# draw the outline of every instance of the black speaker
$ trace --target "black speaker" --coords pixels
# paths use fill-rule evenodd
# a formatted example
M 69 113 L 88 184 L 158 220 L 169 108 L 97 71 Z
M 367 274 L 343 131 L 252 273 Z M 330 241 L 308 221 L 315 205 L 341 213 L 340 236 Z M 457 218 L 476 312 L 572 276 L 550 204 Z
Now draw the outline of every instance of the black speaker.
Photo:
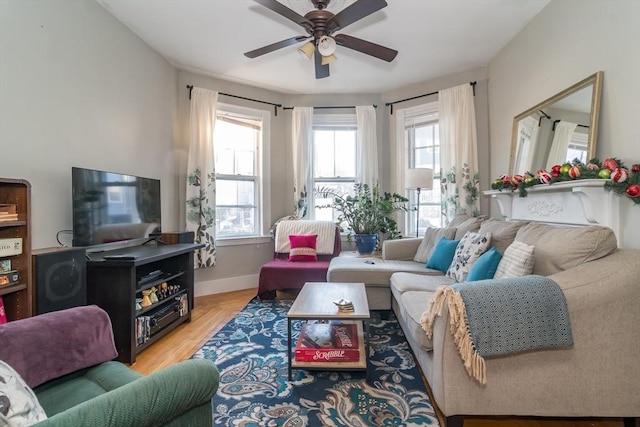
M 46 248 L 32 251 L 32 263 L 34 280 L 35 302 L 35 308 L 36 314 L 40 314 L 88 304 L 87 303 L 86 272 L 86 256 L 84 248 Z

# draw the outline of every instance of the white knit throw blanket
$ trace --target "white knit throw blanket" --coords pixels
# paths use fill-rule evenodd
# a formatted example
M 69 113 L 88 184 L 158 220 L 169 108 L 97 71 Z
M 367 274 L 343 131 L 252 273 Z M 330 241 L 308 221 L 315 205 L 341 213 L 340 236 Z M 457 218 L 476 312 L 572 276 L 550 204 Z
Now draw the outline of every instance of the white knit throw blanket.
M 336 227 L 335 223 L 328 221 L 294 220 L 284 220 L 277 224 L 275 236 L 275 251 L 279 253 L 290 253 L 290 248 L 289 235 L 302 235 L 317 234 L 316 251 L 317 255 L 329 255 L 333 254 L 334 248 L 335 233 Z

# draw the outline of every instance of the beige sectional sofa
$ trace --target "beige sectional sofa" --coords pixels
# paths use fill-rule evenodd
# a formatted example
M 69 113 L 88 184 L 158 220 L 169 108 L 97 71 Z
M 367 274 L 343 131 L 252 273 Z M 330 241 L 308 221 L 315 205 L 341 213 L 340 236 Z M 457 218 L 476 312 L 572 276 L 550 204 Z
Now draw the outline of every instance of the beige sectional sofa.
M 555 281 L 564 292 L 571 323 L 574 345 L 568 348 L 536 350 L 501 356 L 486 358 L 487 383 L 482 385 L 467 374 L 449 329 L 449 316 L 446 306 L 442 317 L 436 317 L 432 339 L 428 339 L 420 324 L 421 318 L 438 286 L 455 282 L 437 270 L 426 269 L 425 264 L 413 261 L 422 239 L 407 239 L 384 242 L 382 259 L 376 264 L 364 264 L 358 272 L 359 259 L 340 262 L 329 269 L 328 280 L 365 281 L 369 298 L 379 310 L 384 308 L 384 282 L 392 296 L 390 303 L 431 388 L 434 401 L 446 418 L 447 426 L 462 426 L 466 416 L 620 417 L 625 418 L 625 426 L 637 426 L 640 419 L 640 249 L 617 249 L 616 238 L 609 228 L 597 226 L 579 227 L 546 225 L 538 223 L 508 222 L 490 219 L 479 224 L 479 232 L 492 232 L 492 244 L 502 252 L 515 240 L 534 246 L 534 262 L 532 274 L 547 276 Z
M 408 238 L 399 240 L 387 240 L 382 243 L 382 258 L 366 257 L 337 257 L 331 261 L 327 274 L 327 282 L 365 282 L 368 301 L 370 310 L 392 310 L 391 299 L 390 279 L 393 274 L 399 272 L 412 273 L 422 275 L 430 275 L 443 276 L 439 270 L 425 268 L 428 253 L 436 242 L 432 241 L 423 243 L 424 238 Z M 478 231 L 485 217 L 469 218 L 465 216 L 458 216 L 450 224 L 448 229 L 455 230 L 451 236 L 456 239 L 460 239 L 467 231 Z

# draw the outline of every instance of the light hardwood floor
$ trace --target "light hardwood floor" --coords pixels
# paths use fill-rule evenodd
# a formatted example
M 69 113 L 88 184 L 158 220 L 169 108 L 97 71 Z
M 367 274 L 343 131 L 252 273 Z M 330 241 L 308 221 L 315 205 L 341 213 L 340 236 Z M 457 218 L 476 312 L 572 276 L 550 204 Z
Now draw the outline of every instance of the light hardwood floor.
M 192 322 L 181 325 L 165 337 L 138 355 L 136 363 L 131 368 L 145 375 L 171 365 L 179 361 L 188 359 L 214 334 L 218 331 L 244 307 L 256 294 L 256 289 L 251 289 L 195 298 L 195 308 L 192 313 Z M 599 419 L 572 419 L 568 420 L 528 418 L 466 418 L 464 427 L 623 427 L 623 421 L 616 419 L 603 420 Z

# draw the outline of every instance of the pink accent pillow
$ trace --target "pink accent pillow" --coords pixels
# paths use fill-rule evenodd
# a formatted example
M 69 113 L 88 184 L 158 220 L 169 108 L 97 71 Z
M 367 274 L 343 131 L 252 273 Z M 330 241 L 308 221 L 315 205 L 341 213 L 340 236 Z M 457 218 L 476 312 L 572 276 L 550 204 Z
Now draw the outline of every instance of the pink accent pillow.
M 310 262 L 317 261 L 316 247 L 317 233 L 312 235 L 289 235 L 290 249 L 288 262 Z

